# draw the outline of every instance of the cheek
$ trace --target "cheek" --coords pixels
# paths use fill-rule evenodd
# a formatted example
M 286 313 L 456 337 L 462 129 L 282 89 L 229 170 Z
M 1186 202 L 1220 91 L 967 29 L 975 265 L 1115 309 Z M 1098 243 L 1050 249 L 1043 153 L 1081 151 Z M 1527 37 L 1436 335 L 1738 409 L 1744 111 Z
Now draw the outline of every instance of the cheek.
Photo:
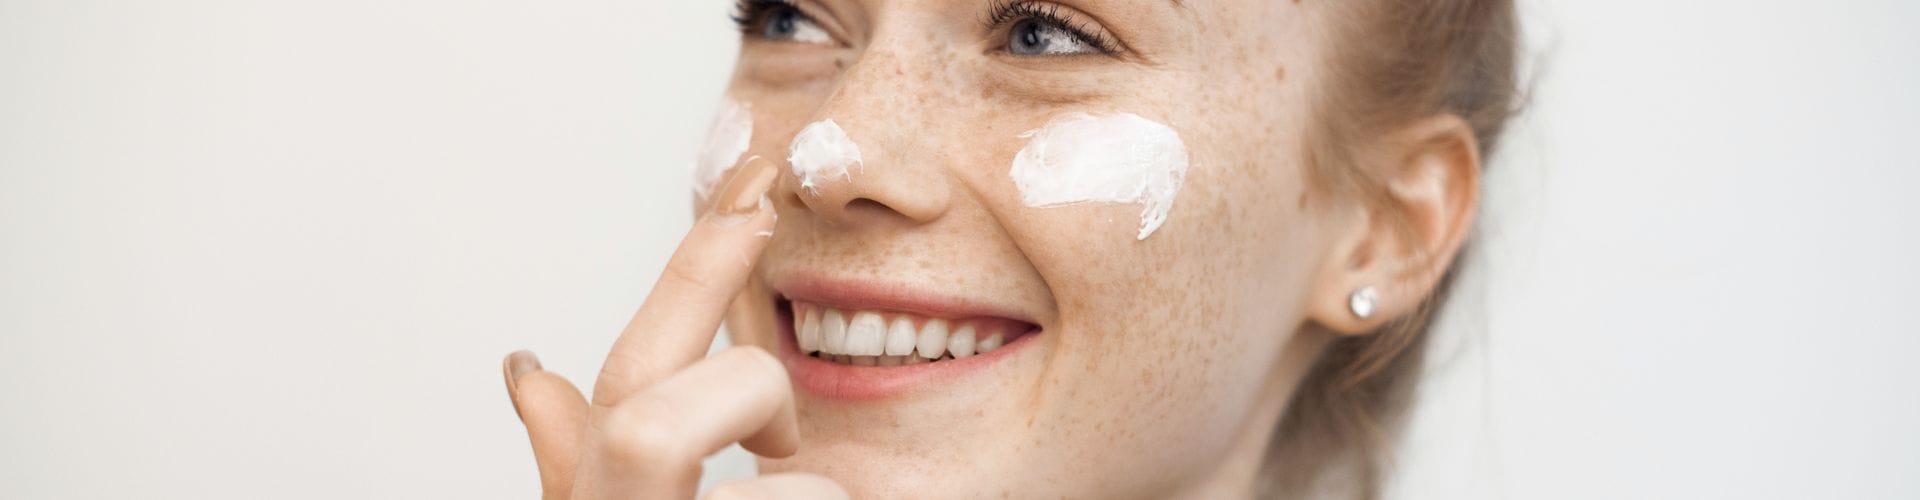
M 1244 108 L 1197 106 L 1192 115 L 1172 117 L 1171 122 L 1190 124 L 1181 131 L 1192 150 L 1191 165 L 1167 223 L 1145 241 L 1111 234 L 1125 224 L 1054 216 L 1049 210 L 1085 210 L 1090 218 L 1115 209 L 1087 206 L 1031 211 L 1022 233 L 1043 242 L 1028 249 L 1059 301 L 1064 327 L 1057 339 L 1057 361 L 1041 391 L 1053 398 L 1042 409 L 1056 424 L 1048 429 L 1062 447 L 1144 479 L 1197 471 L 1233 445 L 1274 377 L 1283 348 L 1302 323 L 1303 294 L 1320 259 L 1318 240 L 1303 200 L 1307 187 L 1298 146 L 1299 120 L 1285 114 L 1265 114 Z M 1100 452 L 1113 449 L 1157 450 L 1150 458 Z
M 1169 242 L 1135 254 L 1136 261 L 1094 263 L 1077 269 L 1083 275 L 1072 287 L 1056 287 L 1065 317 L 1054 366 L 1041 391 L 1050 397 L 1043 420 L 1057 423 L 1045 430 L 1066 452 L 1061 459 L 1094 457 L 1111 477 L 1134 477 L 1148 484 L 1201 474 L 1239 440 L 1259 407 L 1279 365 L 1283 348 L 1301 324 L 1301 294 L 1311 273 L 1309 246 L 1304 238 L 1289 237 L 1291 221 L 1281 216 L 1257 221 L 1255 215 L 1269 209 L 1237 192 L 1231 195 L 1214 190 L 1193 189 L 1180 208 L 1216 214 L 1154 236 Z M 1110 453 L 1114 450 L 1155 450 L 1145 455 Z
M 694 165 L 692 176 L 694 191 L 702 207 L 709 193 L 743 157 L 752 142 L 755 121 L 750 104 L 728 97 L 723 99 L 718 110 L 710 123 L 706 137 Z
M 1024 205 L 1031 208 L 1045 208 L 1084 203 L 1113 203 L 1141 206 L 1140 223 L 1137 239 L 1144 240 L 1165 223 L 1181 189 L 1189 166 L 1188 151 L 1179 134 L 1167 126 L 1131 113 L 1098 116 L 1074 111 L 1057 118 L 1044 127 L 1021 134 L 1030 141 L 1015 157 L 1009 173 Z
M 1047 436 L 1062 462 L 1086 462 L 1090 473 L 1139 481 L 1139 486 L 1172 483 L 1204 473 L 1236 443 L 1260 403 L 1281 353 L 1299 321 L 1300 312 L 1280 289 L 1299 289 L 1302 280 L 1280 272 L 1257 278 L 1262 266 L 1249 265 L 1245 246 L 1195 243 L 1177 246 L 1165 259 L 1131 270 L 1096 266 L 1088 271 L 1109 273 L 1096 281 L 1110 284 L 1056 291 L 1069 309 L 1051 368 L 1041 388 L 1039 435 Z M 1149 450 L 1153 453 L 1116 453 L 1112 450 Z

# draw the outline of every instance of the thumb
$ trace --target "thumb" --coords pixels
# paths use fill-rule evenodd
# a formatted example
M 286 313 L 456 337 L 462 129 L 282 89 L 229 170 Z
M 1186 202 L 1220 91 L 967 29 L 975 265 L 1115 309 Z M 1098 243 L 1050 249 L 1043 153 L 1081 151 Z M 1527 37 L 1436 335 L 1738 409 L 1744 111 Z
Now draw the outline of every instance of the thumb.
M 588 404 L 580 391 L 564 378 L 554 373 L 543 370 L 536 356 L 529 351 L 518 351 L 510 355 L 502 362 L 509 396 L 530 437 L 545 499 L 563 499 L 571 496 L 588 412 Z

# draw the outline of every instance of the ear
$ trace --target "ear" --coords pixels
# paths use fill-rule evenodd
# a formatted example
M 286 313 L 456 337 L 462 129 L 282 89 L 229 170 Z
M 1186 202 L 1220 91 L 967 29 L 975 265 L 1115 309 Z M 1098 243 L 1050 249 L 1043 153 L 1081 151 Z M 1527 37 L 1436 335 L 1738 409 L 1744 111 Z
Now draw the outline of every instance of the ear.
M 1334 247 L 1322 264 L 1309 299 L 1309 318 L 1342 335 L 1361 335 L 1375 331 L 1387 323 L 1417 311 L 1443 277 L 1469 234 L 1477 211 L 1481 167 L 1477 139 L 1470 125 L 1458 116 L 1445 114 L 1418 121 L 1385 137 L 1363 168 L 1375 169 L 1377 186 L 1368 189 L 1357 202 L 1341 205 L 1347 213 L 1334 219 L 1345 223 L 1333 229 Z M 1363 318 L 1349 304 L 1355 292 L 1371 287 L 1377 297 L 1371 314 Z

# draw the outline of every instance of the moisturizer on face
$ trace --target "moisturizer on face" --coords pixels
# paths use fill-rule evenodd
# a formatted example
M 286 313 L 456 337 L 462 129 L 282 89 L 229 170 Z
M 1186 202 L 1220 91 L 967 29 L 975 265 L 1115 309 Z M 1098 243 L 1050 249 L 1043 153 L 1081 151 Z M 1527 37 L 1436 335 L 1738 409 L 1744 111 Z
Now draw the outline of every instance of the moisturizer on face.
M 863 164 L 860 149 L 833 120 L 827 119 L 809 125 L 796 135 L 791 145 L 789 161 L 794 175 L 801 180 L 801 187 L 817 195 L 819 186 L 835 177 L 851 178 L 850 167 Z
M 1010 174 L 1026 206 L 1038 208 L 1088 203 L 1140 203 L 1143 207 L 1137 239 L 1144 240 L 1165 222 L 1183 182 L 1189 163 L 1188 154 L 1183 142 L 1174 130 L 1164 125 L 1130 113 L 1099 115 L 1076 112 L 1057 117 L 1041 128 L 1020 134 L 1031 142 L 1015 156 Z
M 750 105 L 740 103 L 729 98 L 724 99 L 710 126 L 706 139 L 694 167 L 693 176 L 695 191 L 699 198 L 704 200 L 717 183 L 738 163 L 750 144 L 754 123 Z

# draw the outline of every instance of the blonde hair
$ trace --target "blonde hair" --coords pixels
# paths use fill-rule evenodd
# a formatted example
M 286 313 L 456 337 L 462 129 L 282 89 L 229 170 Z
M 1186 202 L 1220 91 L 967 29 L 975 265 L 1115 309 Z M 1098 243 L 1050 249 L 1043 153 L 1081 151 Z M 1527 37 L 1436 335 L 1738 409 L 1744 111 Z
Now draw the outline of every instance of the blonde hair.
M 1477 136 L 1481 158 L 1489 158 L 1507 121 L 1517 108 L 1518 28 L 1513 0 L 1357 0 L 1326 6 L 1329 49 L 1320 63 L 1327 73 L 1313 93 L 1316 121 L 1305 138 L 1311 184 L 1330 195 L 1377 203 L 1387 195 L 1379 172 L 1363 164 L 1363 151 L 1388 132 L 1427 117 L 1450 113 L 1465 120 Z M 1390 470 L 1395 439 L 1411 404 L 1433 314 L 1447 300 L 1458 257 L 1431 295 L 1413 313 L 1364 336 L 1343 336 L 1333 341 L 1298 387 L 1269 445 L 1260 488 L 1262 498 L 1379 498 Z

